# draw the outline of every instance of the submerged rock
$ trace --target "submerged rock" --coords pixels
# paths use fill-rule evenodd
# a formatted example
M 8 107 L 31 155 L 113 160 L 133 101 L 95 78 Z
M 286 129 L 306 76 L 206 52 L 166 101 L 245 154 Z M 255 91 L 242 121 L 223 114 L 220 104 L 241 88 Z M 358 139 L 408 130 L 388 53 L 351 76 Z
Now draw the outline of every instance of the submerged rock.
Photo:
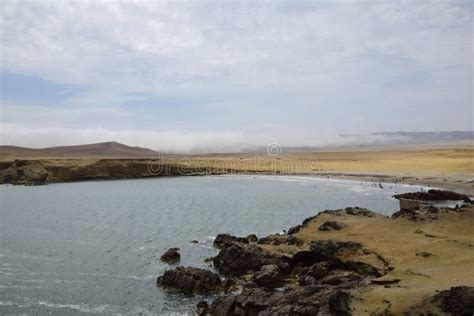
M 221 280 L 218 275 L 210 271 L 192 267 L 184 267 L 180 266 L 172 270 L 167 270 L 163 275 L 157 278 L 157 287 L 172 288 L 185 293 L 205 293 L 219 291 L 221 288 Z
M 160 258 L 160 260 L 169 264 L 172 264 L 177 262 L 180 261 L 181 256 L 179 252 L 179 248 L 169 248 Z

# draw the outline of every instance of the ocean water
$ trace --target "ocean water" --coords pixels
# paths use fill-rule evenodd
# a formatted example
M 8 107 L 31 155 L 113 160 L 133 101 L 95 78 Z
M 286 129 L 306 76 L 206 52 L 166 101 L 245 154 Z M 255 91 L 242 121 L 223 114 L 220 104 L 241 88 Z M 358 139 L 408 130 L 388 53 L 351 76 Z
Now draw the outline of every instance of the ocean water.
M 398 209 L 398 201 L 390 197 L 396 193 L 420 190 L 415 186 L 384 184 L 384 189 L 379 189 L 376 184 L 291 176 L 241 176 L 186 177 L 68 183 L 43 186 L 0 186 L 0 314 L 70 315 L 80 314 L 193 315 L 196 302 L 207 297 L 168 293 L 155 287 L 155 279 L 169 267 L 159 261 L 160 255 L 170 247 L 181 247 L 181 265 L 207 268 L 204 259 L 217 254 L 212 245 L 214 235 L 224 232 L 244 236 L 253 233 L 262 236 L 287 229 L 322 210 L 354 206 L 366 207 L 389 215 Z

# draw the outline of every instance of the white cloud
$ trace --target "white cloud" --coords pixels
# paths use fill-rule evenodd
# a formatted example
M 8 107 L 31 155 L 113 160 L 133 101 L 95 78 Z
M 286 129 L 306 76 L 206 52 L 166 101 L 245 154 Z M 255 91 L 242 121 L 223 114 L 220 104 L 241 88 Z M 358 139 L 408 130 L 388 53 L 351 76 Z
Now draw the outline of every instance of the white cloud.
M 203 110 L 213 109 L 215 123 L 183 116 L 191 132 L 197 126 L 205 126 L 214 131 L 222 124 L 235 130 L 287 123 L 290 131 L 324 129 L 335 127 L 344 132 L 363 132 L 387 130 L 472 129 L 472 6 L 461 1 L 336 1 L 332 2 L 292 1 L 227 2 L 207 1 L 18 1 L 8 0 L 2 2 L 0 20 L 2 46 L 1 65 L 3 70 L 38 77 L 55 82 L 81 85 L 91 88 L 54 107 L 63 107 L 62 112 L 54 110 L 53 127 L 70 126 L 67 116 L 77 115 L 75 122 L 86 130 L 102 127 L 111 129 L 127 115 L 137 117 L 139 109 L 121 106 L 139 96 L 145 98 L 164 97 L 216 98 L 219 102 L 203 105 Z M 9 118 L 8 123 L 27 124 L 33 129 L 45 124 L 47 110 L 35 108 L 29 114 L 2 99 L 4 116 Z M 110 111 L 108 119 L 100 119 L 102 114 L 93 111 Z M 148 109 L 148 118 L 159 115 L 152 109 Z M 123 128 L 141 129 L 138 125 Z
M 113 141 L 146 147 L 163 152 L 193 153 L 212 152 L 240 152 L 248 150 L 254 150 L 275 142 L 281 145 L 283 149 L 298 146 L 304 147 L 309 146 L 321 147 L 326 146 L 364 145 L 382 144 L 388 141 L 403 141 L 403 139 L 383 136 L 368 135 L 362 136 L 340 136 L 335 130 L 297 130 L 267 127 L 262 129 L 232 130 L 210 130 L 203 132 L 180 130 L 110 130 L 102 128 L 50 128 L 46 127 L 34 128 L 18 124 L 2 123 L 0 127 L 2 136 L 0 140 L 2 144 L 39 148 L 53 146 L 69 145 Z

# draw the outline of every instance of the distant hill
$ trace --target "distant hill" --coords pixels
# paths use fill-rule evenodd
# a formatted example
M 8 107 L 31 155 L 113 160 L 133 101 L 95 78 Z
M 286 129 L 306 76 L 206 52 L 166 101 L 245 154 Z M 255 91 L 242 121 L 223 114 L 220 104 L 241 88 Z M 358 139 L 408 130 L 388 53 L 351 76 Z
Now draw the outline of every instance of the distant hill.
M 5 158 L 142 158 L 155 157 L 159 153 L 147 148 L 129 146 L 115 142 L 104 142 L 102 143 L 88 144 L 84 145 L 52 147 L 37 149 L 27 148 L 15 146 L 0 146 L 0 157 Z

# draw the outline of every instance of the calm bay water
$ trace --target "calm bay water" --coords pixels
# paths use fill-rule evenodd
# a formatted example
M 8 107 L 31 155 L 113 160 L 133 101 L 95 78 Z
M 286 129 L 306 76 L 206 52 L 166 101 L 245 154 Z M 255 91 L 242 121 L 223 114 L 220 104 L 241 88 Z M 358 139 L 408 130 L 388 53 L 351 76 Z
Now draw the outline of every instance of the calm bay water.
M 395 193 L 419 190 L 419 187 L 387 185 L 382 190 L 370 184 L 350 181 L 336 181 L 307 177 L 265 176 L 215 176 L 211 177 L 187 177 L 69 183 L 30 187 L 20 186 L 0 186 L 1 243 L 0 248 L 0 314 L 142 314 L 146 315 L 181 314 L 193 314 L 195 303 L 204 297 L 167 293 L 155 287 L 155 278 L 169 267 L 159 261 L 160 255 L 170 247 L 180 247 L 182 256 L 181 265 L 190 265 L 205 268 L 204 259 L 217 253 L 212 246 L 213 236 L 223 232 L 245 236 L 251 233 L 261 236 L 287 229 L 321 210 L 353 206 L 360 206 L 388 214 L 398 210 L 398 202 L 390 197 Z M 198 244 L 190 242 L 198 239 Z

